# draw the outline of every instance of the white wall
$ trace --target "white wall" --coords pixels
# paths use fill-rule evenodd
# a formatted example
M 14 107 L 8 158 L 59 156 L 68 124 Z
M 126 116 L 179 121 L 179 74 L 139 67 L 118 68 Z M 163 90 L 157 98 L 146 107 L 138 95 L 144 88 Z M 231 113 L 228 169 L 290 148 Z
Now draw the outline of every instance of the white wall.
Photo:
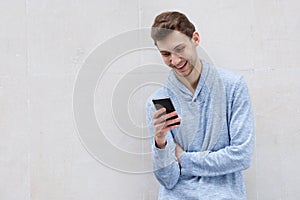
M 300 3 L 295 0 L 269 0 L 185 1 L 148 1 L 144 0 L 126 1 L 117 0 L 105 1 L 32 1 L 2 0 L 0 4 L 0 153 L 0 199 L 8 200 L 89 199 L 156 199 L 158 184 L 151 173 L 145 173 L 151 166 L 147 156 L 140 156 L 150 151 L 146 132 L 144 126 L 144 100 L 155 84 L 138 87 L 141 82 L 150 77 L 158 84 L 165 78 L 166 69 L 161 66 L 161 71 L 155 70 L 162 63 L 156 51 L 150 48 L 127 53 L 106 66 L 97 65 L 98 69 L 103 72 L 99 78 L 95 92 L 95 115 L 102 129 L 103 141 L 97 140 L 100 135 L 91 135 L 89 130 L 83 131 L 78 127 L 73 105 L 75 87 L 82 68 L 90 58 L 93 63 L 112 54 L 119 49 L 130 49 L 130 41 L 115 43 L 115 39 L 129 31 L 141 29 L 151 26 L 154 16 L 162 11 L 175 9 L 184 12 L 195 23 L 201 36 L 201 46 L 215 63 L 244 75 L 248 83 L 253 103 L 256 125 L 256 146 L 252 167 L 245 172 L 248 196 L 252 200 L 283 199 L 291 200 L 300 198 L 298 187 L 300 180 L 298 169 L 300 159 L 297 155 L 300 149 L 300 109 L 297 102 L 300 97 L 300 62 L 299 58 L 300 46 Z M 126 117 L 130 115 L 132 124 L 122 128 L 130 130 L 133 124 L 136 128 L 128 132 L 121 132 L 123 118 L 114 119 L 111 110 L 114 105 L 121 105 L 123 101 L 113 102 L 118 91 L 124 91 L 123 97 L 128 114 L 115 109 L 115 114 Z M 130 98 L 126 96 L 127 91 L 117 89 L 125 83 L 133 86 L 137 90 L 131 92 Z M 95 58 L 90 57 L 108 41 L 110 47 L 109 51 L 98 51 Z M 137 37 L 137 42 L 148 45 L 147 39 Z M 137 155 L 141 165 L 136 164 L 134 158 L 126 155 Z M 128 153 L 118 157 L 117 151 Z M 115 153 L 108 151 L 114 146 Z M 144 65 L 154 65 L 154 69 Z M 140 69 L 148 69 L 143 74 Z M 85 137 L 91 140 L 86 142 Z

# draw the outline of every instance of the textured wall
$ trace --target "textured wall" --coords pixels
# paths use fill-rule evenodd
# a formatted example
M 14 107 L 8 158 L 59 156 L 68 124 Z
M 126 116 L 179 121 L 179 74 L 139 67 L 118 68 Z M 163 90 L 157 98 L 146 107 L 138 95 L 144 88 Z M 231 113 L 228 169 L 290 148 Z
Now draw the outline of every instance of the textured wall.
M 147 156 L 139 156 L 150 151 L 144 121 L 144 102 L 147 95 L 166 77 L 166 69 L 162 66 L 160 71 L 147 65 L 159 66 L 161 61 L 156 51 L 150 48 L 126 53 L 106 66 L 96 65 L 102 72 L 95 89 L 94 102 L 95 115 L 101 126 L 104 141 L 120 151 L 128 153 L 123 156 L 110 152 L 110 148 L 96 139 L 99 135 L 91 135 L 89 129 L 83 130 L 78 128 L 73 104 L 75 87 L 82 68 L 88 59 L 93 63 L 123 48 L 130 50 L 130 40 L 116 43 L 114 38 L 118 38 L 127 31 L 141 29 L 150 26 L 155 15 L 162 11 L 175 9 L 185 12 L 198 28 L 201 38 L 201 46 L 215 63 L 244 75 L 248 83 L 253 104 L 256 124 L 256 146 L 252 167 L 245 172 L 248 196 L 249 200 L 285 199 L 289 200 L 300 199 L 300 194 L 297 190 L 300 183 L 300 175 L 298 171 L 300 160 L 298 155 L 300 139 L 300 109 L 297 103 L 300 98 L 300 62 L 299 58 L 300 46 L 300 3 L 295 0 L 251 0 L 241 1 L 235 0 L 221 1 L 217 0 L 207 1 L 149 1 L 143 0 L 123 1 L 119 0 L 103 1 L 55 1 L 3 0 L 0 4 L 0 175 L 0 200 L 89 199 L 156 199 L 158 184 L 151 173 L 143 172 L 152 167 Z M 112 114 L 111 109 L 119 106 L 123 101 L 128 113 L 113 110 L 117 117 Z M 100 51 L 91 59 L 92 54 L 108 40 L 107 51 Z M 137 44 L 150 45 L 143 35 L 137 38 Z M 119 89 L 123 85 L 132 85 L 130 96 L 126 96 L 128 91 Z M 157 83 L 150 85 L 140 85 L 149 77 Z M 142 165 L 136 164 L 134 158 L 126 155 L 138 155 Z M 129 115 L 131 123 L 122 124 Z M 121 129 L 130 130 L 133 125 L 138 128 L 128 132 Z M 118 94 L 128 99 L 115 98 Z M 90 139 L 88 144 L 84 141 L 85 137 Z M 133 172 L 142 169 L 138 174 Z

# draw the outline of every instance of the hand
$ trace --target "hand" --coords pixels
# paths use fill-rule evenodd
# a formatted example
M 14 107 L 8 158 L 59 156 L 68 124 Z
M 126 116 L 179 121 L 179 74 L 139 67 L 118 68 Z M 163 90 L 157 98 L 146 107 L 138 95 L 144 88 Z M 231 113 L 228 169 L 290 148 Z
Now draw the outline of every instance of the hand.
M 166 135 L 167 131 L 171 130 L 175 128 L 179 127 L 179 125 L 175 125 L 169 126 L 171 124 L 182 121 L 180 120 L 182 119 L 178 117 L 178 118 L 170 120 L 166 120 L 174 116 L 178 115 L 176 111 L 172 112 L 168 114 L 165 114 L 166 110 L 165 108 L 162 108 L 154 112 L 153 118 L 154 130 L 154 135 L 156 144 L 158 148 L 164 148 L 166 144 Z
M 179 164 L 180 166 L 180 157 L 183 151 L 184 151 L 182 147 L 177 143 L 176 142 L 175 155 L 177 158 Z

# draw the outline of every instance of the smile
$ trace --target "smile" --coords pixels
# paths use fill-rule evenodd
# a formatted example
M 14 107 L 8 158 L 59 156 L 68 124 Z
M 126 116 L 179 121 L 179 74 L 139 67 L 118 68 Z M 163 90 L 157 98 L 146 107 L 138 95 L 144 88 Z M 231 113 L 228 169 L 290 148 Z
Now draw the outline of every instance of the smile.
M 178 67 L 175 67 L 173 68 L 179 71 L 184 71 L 187 65 L 187 60 L 183 65 Z

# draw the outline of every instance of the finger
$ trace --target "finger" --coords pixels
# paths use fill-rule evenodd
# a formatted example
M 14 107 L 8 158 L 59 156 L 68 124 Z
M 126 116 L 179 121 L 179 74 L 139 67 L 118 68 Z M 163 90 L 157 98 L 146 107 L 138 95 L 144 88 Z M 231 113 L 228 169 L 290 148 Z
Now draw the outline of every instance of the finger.
M 174 111 L 165 115 L 164 116 L 165 120 L 166 120 L 172 117 L 177 116 L 178 116 L 178 115 L 177 111 Z
M 162 131 L 165 127 L 165 124 L 163 123 L 159 123 L 161 124 L 158 124 L 154 126 L 155 132 L 164 132 Z
M 159 126 L 161 127 L 156 127 L 158 128 L 154 131 L 154 135 L 160 137 L 165 137 L 168 131 L 173 130 L 171 129 L 177 128 L 180 126 L 178 125 L 172 125 L 174 126 L 163 127 Z
M 166 121 L 165 117 L 161 116 L 160 118 L 157 118 L 153 120 L 153 124 L 155 125 L 164 124 L 166 123 Z
M 154 118 L 153 122 L 155 126 L 156 125 L 161 123 L 165 123 L 167 119 L 171 117 L 176 116 L 176 114 L 172 113 L 172 115 L 166 114 L 159 116 L 157 117 L 159 118 Z
M 177 118 L 171 120 L 167 120 L 165 124 L 166 128 L 167 127 L 171 125 L 179 122 L 180 123 L 181 122 L 181 118 L 177 117 Z
M 163 114 L 166 112 L 166 108 L 162 108 L 154 112 L 153 117 L 154 118 L 158 118 Z
M 178 115 L 176 111 L 174 111 L 174 112 L 160 116 L 161 117 L 157 118 L 156 117 L 157 121 L 154 122 L 158 123 L 163 123 L 167 120 L 173 117 L 177 116 L 178 118 Z
M 178 125 L 172 125 L 174 126 L 169 126 L 165 128 L 161 129 L 166 132 L 171 130 L 175 128 L 178 128 L 180 126 Z
M 178 127 L 175 123 L 181 122 L 181 118 L 177 117 L 179 118 L 177 118 L 170 120 L 166 120 L 162 122 L 161 123 L 159 119 L 158 119 L 153 123 L 155 123 L 154 127 L 155 125 L 155 131 L 158 132 L 163 132 L 167 131 L 165 130 L 167 127 L 167 130 L 170 130 Z M 171 127 L 171 129 L 170 129 L 168 128 Z M 172 125 L 173 123 L 174 125 Z M 170 126 L 171 124 L 172 126 Z
M 159 133 L 160 134 L 165 135 L 166 133 L 169 129 L 165 129 L 169 127 L 168 126 L 166 122 L 167 121 L 160 123 L 159 123 L 154 126 L 154 129 L 155 133 Z

